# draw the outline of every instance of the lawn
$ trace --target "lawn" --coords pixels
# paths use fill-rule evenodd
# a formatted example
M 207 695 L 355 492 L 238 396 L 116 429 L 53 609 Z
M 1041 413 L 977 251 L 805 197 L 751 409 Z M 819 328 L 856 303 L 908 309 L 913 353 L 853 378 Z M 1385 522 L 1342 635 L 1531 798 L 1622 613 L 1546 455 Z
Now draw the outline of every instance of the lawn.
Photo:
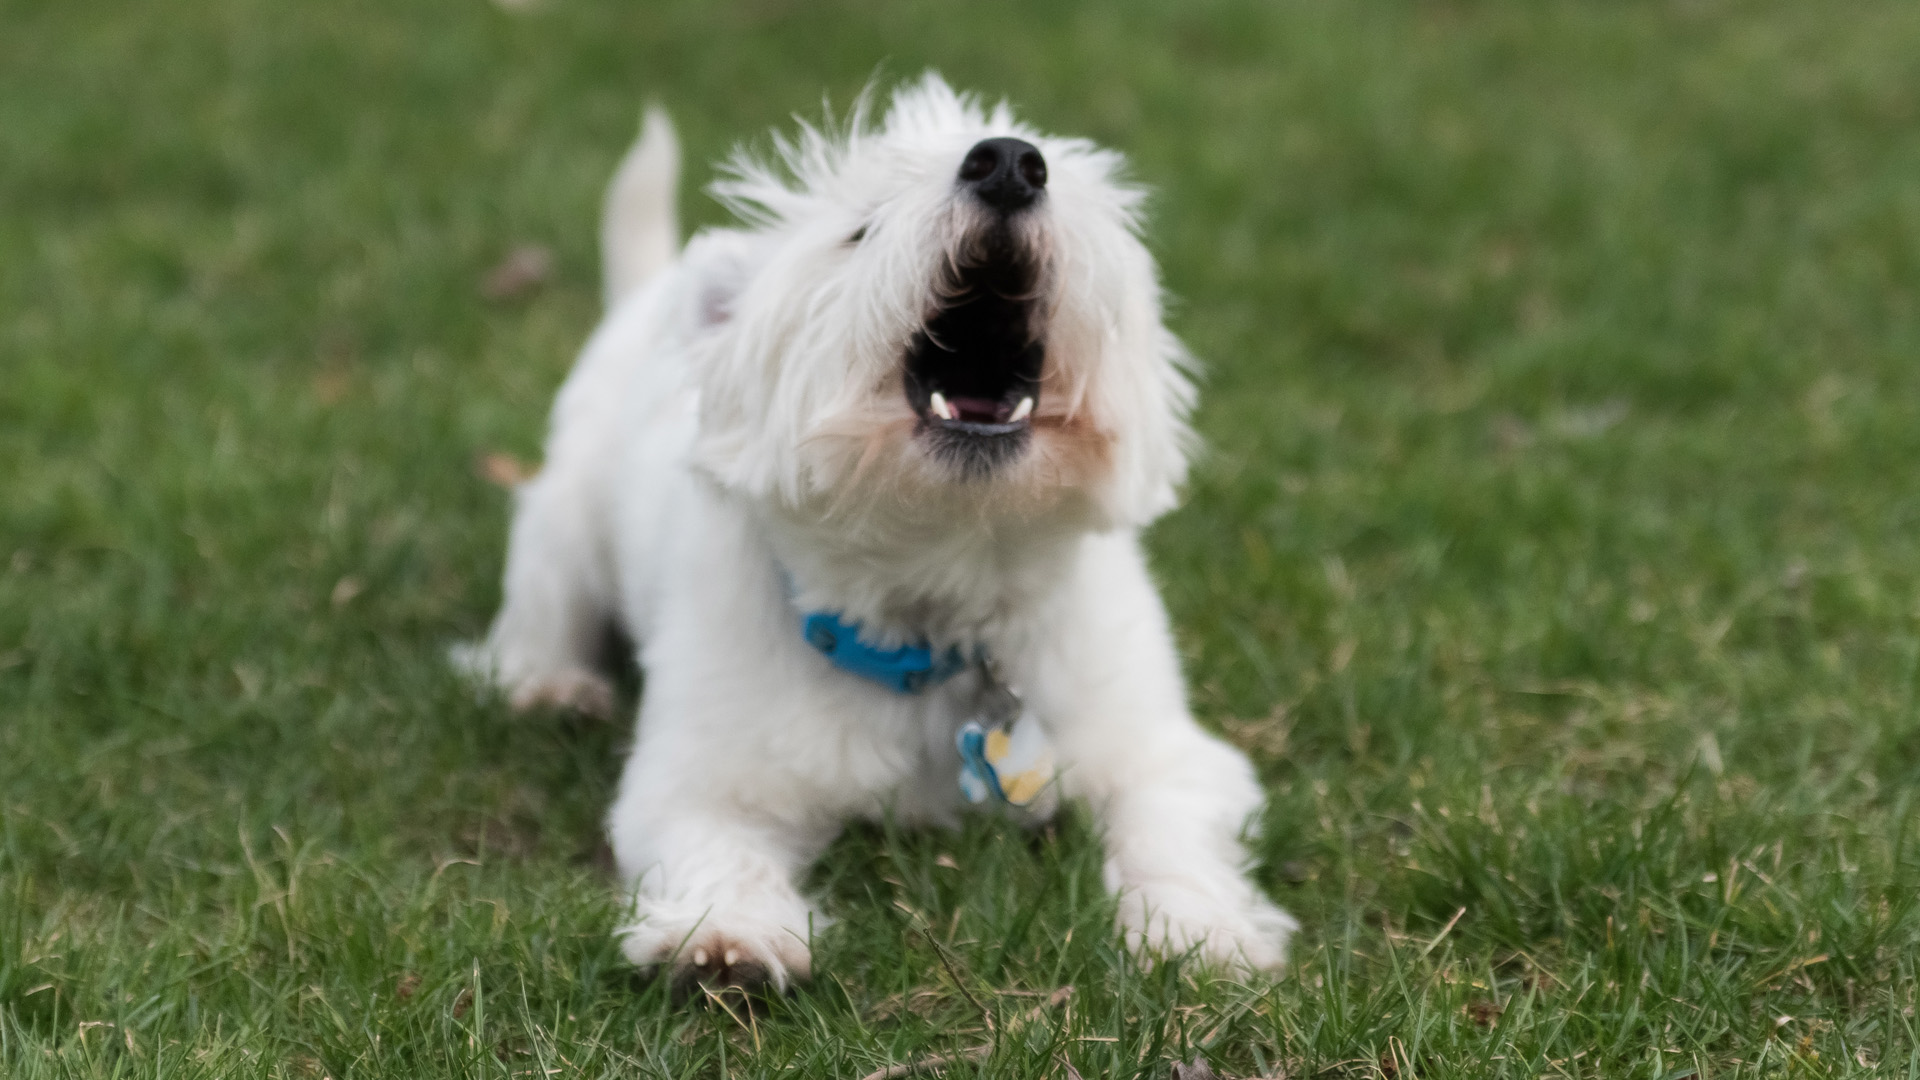
M 1216 0 L 1013 3 L 557 0 L 516 12 L 479 0 L 0 1 L 0 1076 L 39 1077 L 836 1077 L 987 1045 L 957 1076 L 1154 1078 L 1199 1054 L 1233 1077 L 1920 1077 L 1920 806 L 1920 7 L 1911 3 Z M 598 312 L 594 227 L 600 188 L 650 96 L 676 112 L 696 187 L 731 143 L 932 64 L 959 84 L 1013 99 L 1040 126 L 1117 146 L 1156 193 L 1151 231 L 1183 335 L 1206 365 L 1202 459 L 1181 508 L 1150 535 L 1203 720 L 1252 752 L 1272 793 L 1257 875 L 1305 925 L 1288 976 L 1242 984 L 1176 962 L 1142 970 L 1117 949 L 1085 814 L 1033 842 L 984 822 L 956 834 L 854 829 L 814 879 L 837 923 L 817 943 L 815 980 L 784 999 L 684 1002 L 622 963 L 610 933 L 620 913 L 599 830 L 628 731 L 555 713 L 518 718 L 455 681 L 443 649 L 482 631 L 497 599 L 508 500 L 485 464 L 536 460 L 546 405 Z M 488 269 L 530 243 L 554 253 L 546 283 L 489 299 Z M 688 191 L 692 224 L 724 220 L 713 201 Z

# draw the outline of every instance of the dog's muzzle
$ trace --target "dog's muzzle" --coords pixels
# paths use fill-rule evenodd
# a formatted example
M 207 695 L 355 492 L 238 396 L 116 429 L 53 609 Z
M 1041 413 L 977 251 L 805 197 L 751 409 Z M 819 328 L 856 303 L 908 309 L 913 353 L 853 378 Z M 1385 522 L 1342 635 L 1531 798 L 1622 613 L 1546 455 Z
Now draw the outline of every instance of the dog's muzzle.
M 980 141 L 970 150 L 955 176 L 963 198 L 975 198 L 992 212 L 956 254 L 939 291 L 942 303 L 910 343 L 905 358 L 905 388 L 909 403 L 921 420 L 920 433 L 935 453 L 969 477 L 983 476 L 1022 453 L 1029 444 L 1045 356 L 1036 305 L 1045 272 L 1023 237 L 1032 227 L 1014 222 L 1044 195 L 1048 167 L 1038 149 L 1023 140 L 1001 136 Z

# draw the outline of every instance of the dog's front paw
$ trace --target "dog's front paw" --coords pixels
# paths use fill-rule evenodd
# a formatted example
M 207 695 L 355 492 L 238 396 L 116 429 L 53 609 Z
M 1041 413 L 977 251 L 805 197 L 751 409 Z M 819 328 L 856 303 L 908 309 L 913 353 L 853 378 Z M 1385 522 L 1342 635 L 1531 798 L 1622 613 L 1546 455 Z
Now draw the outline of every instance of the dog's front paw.
M 573 669 L 521 680 L 510 689 L 509 702 L 516 711 L 526 711 L 539 707 L 552 707 L 568 709 L 602 720 L 613 719 L 616 709 L 616 694 L 611 682 L 597 673 L 581 669 Z
M 597 672 L 580 666 L 535 665 L 523 657 L 503 656 L 491 642 L 457 644 L 448 650 L 448 659 L 456 671 L 479 686 L 503 690 L 513 710 L 525 712 L 542 706 L 569 709 L 601 719 L 612 719 L 616 711 L 616 692 L 611 681 Z
M 711 940 L 683 951 L 675 960 L 672 978 L 675 983 L 683 987 L 734 988 L 753 989 L 767 984 L 784 982 L 774 978 L 774 970 L 754 955 L 743 943 L 716 934 Z M 807 958 L 803 956 L 799 960 L 800 971 L 788 968 L 789 974 L 804 977 Z
M 810 978 L 811 958 L 806 937 L 786 928 L 761 926 L 724 927 L 721 922 L 709 918 L 698 925 L 676 931 L 659 922 L 644 920 L 622 931 L 622 948 L 626 956 L 638 966 L 667 969 L 673 983 L 684 989 L 695 987 L 753 989 L 767 984 L 783 990 L 790 982 Z
M 1249 887 L 1220 890 L 1224 895 L 1185 883 L 1128 888 L 1121 893 L 1118 919 L 1120 930 L 1129 947 L 1147 959 L 1191 953 L 1208 965 L 1243 972 L 1277 972 L 1285 966 L 1289 939 L 1299 925 L 1295 919 Z
M 457 672 L 478 686 L 499 689 L 505 693 L 512 708 L 522 712 L 541 707 L 569 709 L 601 719 L 612 719 L 616 710 L 616 693 L 612 682 L 604 676 L 585 667 L 571 666 L 545 667 L 528 663 L 524 658 L 502 657 L 491 642 L 457 644 L 449 648 L 447 655 L 450 663 Z

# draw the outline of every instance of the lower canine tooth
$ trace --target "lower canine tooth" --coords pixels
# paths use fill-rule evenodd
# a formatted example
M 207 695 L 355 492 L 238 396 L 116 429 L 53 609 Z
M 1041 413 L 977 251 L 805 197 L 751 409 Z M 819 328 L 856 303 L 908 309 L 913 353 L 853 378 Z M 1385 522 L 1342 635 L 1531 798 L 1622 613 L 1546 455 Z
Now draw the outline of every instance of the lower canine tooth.
M 954 416 L 951 408 L 943 395 L 935 390 L 930 397 L 930 410 L 943 420 L 952 420 Z
M 1022 398 L 1009 418 L 1007 423 L 1017 423 L 1025 419 L 1032 413 L 1034 402 L 1030 395 Z

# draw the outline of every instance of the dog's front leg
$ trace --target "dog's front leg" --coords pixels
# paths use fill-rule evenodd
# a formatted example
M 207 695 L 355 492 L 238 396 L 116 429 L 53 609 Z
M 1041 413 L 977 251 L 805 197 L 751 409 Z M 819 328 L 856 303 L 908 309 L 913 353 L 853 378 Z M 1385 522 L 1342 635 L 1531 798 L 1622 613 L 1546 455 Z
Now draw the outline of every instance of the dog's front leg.
M 1191 717 L 1166 616 L 1131 537 L 1104 537 L 1089 541 L 1084 559 L 1055 612 L 1047 642 L 1037 644 L 1030 681 L 1059 748 L 1066 794 L 1088 800 L 1104 833 L 1107 886 L 1119 896 L 1121 928 L 1132 945 L 1148 953 L 1175 954 L 1191 949 L 1210 962 L 1261 971 L 1281 967 L 1296 922 L 1264 896 L 1246 875 L 1248 856 L 1241 841 L 1264 797 L 1246 756 L 1200 729 Z
M 711 785 L 697 770 L 684 773 L 679 782 L 657 769 L 637 784 L 632 765 L 611 815 L 610 831 L 618 865 L 633 889 L 633 921 L 621 931 L 623 952 L 640 967 L 668 967 L 676 981 L 749 986 L 769 982 L 780 987 L 811 975 L 810 939 L 826 922 L 795 886 L 798 876 L 826 842 L 818 829 L 772 819 L 724 798 L 715 800 Z

